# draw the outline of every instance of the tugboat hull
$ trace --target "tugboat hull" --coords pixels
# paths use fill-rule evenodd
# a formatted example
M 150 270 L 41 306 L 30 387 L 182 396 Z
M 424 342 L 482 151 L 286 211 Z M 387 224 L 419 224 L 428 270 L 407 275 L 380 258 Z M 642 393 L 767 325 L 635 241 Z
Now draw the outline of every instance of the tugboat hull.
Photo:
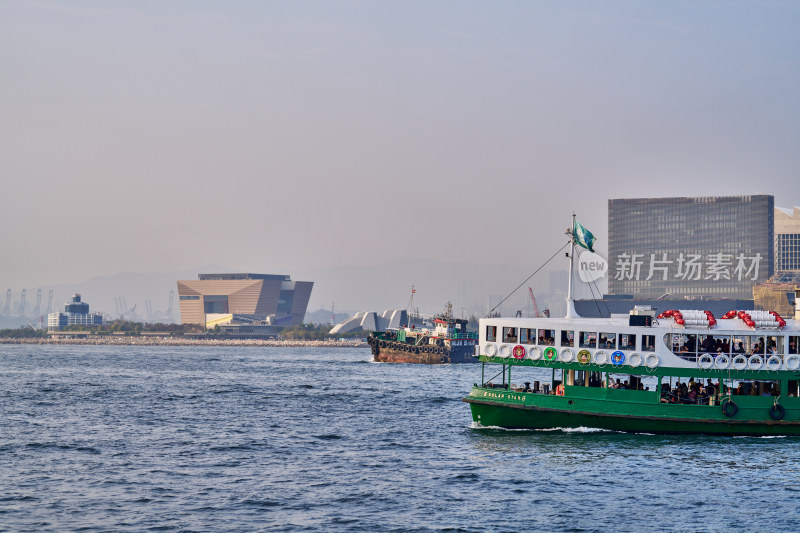
M 477 362 L 474 352 L 474 344 L 455 346 L 449 346 L 427 345 L 419 346 L 397 341 L 379 339 L 371 335 L 368 339 L 373 356 L 373 360 L 377 362 L 433 364 L 468 363 Z

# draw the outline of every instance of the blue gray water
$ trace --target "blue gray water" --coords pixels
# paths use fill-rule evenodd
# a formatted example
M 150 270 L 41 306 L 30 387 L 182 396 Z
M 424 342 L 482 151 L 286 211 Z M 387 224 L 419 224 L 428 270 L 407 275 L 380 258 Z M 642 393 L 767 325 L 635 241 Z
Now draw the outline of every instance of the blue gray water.
M 468 406 L 459 400 L 480 377 L 480 365 L 425 366 L 370 363 L 368 349 L 320 349 L 0 346 L 0 530 L 5 531 L 452 531 L 800 531 L 800 440 L 793 438 L 731 438 L 632 435 L 589 430 L 559 431 L 512 431 L 472 428 Z

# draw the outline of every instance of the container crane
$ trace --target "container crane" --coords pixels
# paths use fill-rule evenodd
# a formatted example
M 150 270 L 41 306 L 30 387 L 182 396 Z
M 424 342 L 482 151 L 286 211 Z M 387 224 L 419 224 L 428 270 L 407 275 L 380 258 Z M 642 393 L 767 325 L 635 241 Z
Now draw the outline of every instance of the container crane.
M 40 287 L 38 290 L 37 288 L 37 296 L 36 305 L 33 312 L 34 317 L 40 317 L 41 313 L 41 309 L 42 291 Z
M 27 292 L 25 288 L 23 288 L 21 294 L 21 298 L 19 306 L 19 315 L 20 317 L 24 317 L 25 315 L 26 301 L 26 292 Z
M 170 291 L 169 303 L 168 310 L 167 308 L 166 320 L 168 323 L 172 323 L 174 321 L 173 316 L 173 306 L 174 294 L 174 290 Z
M 50 289 L 48 294 L 47 313 L 48 314 L 53 312 L 53 301 L 54 293 L 52 289 Z

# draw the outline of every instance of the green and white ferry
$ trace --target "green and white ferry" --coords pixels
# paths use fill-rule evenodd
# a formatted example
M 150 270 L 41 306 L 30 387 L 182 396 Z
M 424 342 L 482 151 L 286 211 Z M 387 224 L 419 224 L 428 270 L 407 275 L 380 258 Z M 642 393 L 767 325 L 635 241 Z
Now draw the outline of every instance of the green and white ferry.
M 482 375 L 464 401 L 470 404 L 474 422 L 477 426 L 532 429 L 588 427 L 622 431 L 654 433 L 695 433 L 725 435 L 800 435 L 800 289 L 796 293 L 794 317 L 784 318 L 772 312 L 753 310 L 733 310 L 718 319 L 709 312 L 694 310 L 670 310 L 657 315 L 652 308 L 637 307 L 628 315 L 613 315 L 609 318 L 581 318 L 575 312 L 570 285 L 566 318 L 481 318 L 478 351 Z

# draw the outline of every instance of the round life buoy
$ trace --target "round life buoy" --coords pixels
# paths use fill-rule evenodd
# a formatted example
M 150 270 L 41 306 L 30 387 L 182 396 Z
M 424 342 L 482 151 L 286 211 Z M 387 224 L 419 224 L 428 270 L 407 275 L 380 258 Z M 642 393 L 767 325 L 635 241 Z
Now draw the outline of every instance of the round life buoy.
M 536 361 L 540 360 L 542 356 L 541 351 L 538 346 L 533 346 L 529 348 L 528 352 L 528 356 L 530 360 Z
M 587 350 L 583 349 L 578 352 L 577 357 L 578 360 L 581 365 L 585 365 L 590 363 L 592 359 L 591 353 Z
M 698 367 L 705 370 L 710 369 L 714 365 L 714 361 L 710 354 L 705 353 L 701 355 L 698 359 Z
M 608 356 L 606 352 L 602 351 L 597 351 L 594 355 L 594 363 L 598 365 L 602 366 L 608 363 Z
M 782 420 L 785 416 L 786 412 L 784 407 L 780 404 L 776 402 L 770 407 L 769 412 L 770 417 L 774 420 Z
M 558 354 L 557 350 L 553 347 L 547 347 L 544 351 L 544 359 L 548 361 L 553 361 L 557 359 L 558 355 Z
M 520 360 L 524 358 L 526 354 L 526 351 L 524 347 L 520 345 L 518 345 L 513 348 L 512 353 L 513 357 L 516 359 Z
M 718 354 L 714 360 L 714 366 L 718 369 L 722 370 L 727 369 L 730 364 L 730 359 L 727 355 L 723 354 Z
M 642 356 L 638 353 L 635 352 L 630 354 L 628 358 L 628 365 L 634 368 L 638 367 L 642 364 L 643 360 Z
M 491 343 L 487 343 L 484 347 L 484 353 L 486 356 L 493 357 L 495 356 L 497 352 L 497 348 L 495 344 Z
M 788 355 L 785 361 L 785 365 L 788 370 L 797 370 L 800 366 L 800 355 L 794 354 Z
M 555 392 L 555 394 L 558 396 L 564 396 L 564 387 L 563 383 L 561 383 L 556 387 Z
M 384 348 L 386 345 L 386 341 L 382 340 L 380 341 L 379 342 L 379 347 Z
M 753 370 L 760 370 L 763 366 L 764 362 L 762 357 L 758 355 L 754 355 L 749 358 L 748 363 L 748 369 Z
M 782 363 L 781 359 L 777 355 L 773 355 L 768 358 L 766 362 L 766 366 L 768 370 L 775 371 L 780 370 Z
M 651 353 L 646 356 L 644 361 L 646 366 L 651 369 L 658 368 L 660 361 L 656 353 Z
M 560 360 L 563 362 L 568 363 L 572 362 L 574 358 L 574 352 L 569 348 L 563 348 L 560 355 Z
M 611 355 L 610 359 L 611 359 L 612 364 L 615 366 L 619 366 L 625 363 L 625 355 L 623 352 L 619 351 L 614 351 Z
M 733 357 L 732 362 L 732 367 L 736 370 L 744 370 L 747 366 L 748 361 L 746 357 L 740 354 Z
M 510 346 L 506 344 L 502 344 L 499 349 L 499 353 L 501 357 L 508 358 L 511 354 L 511 350 Z
M 725 399 L 722 404 L 722 410 L 723 414 L 729 418 L 735 416 L 738 411 L 738 407 L 731 399 Z

